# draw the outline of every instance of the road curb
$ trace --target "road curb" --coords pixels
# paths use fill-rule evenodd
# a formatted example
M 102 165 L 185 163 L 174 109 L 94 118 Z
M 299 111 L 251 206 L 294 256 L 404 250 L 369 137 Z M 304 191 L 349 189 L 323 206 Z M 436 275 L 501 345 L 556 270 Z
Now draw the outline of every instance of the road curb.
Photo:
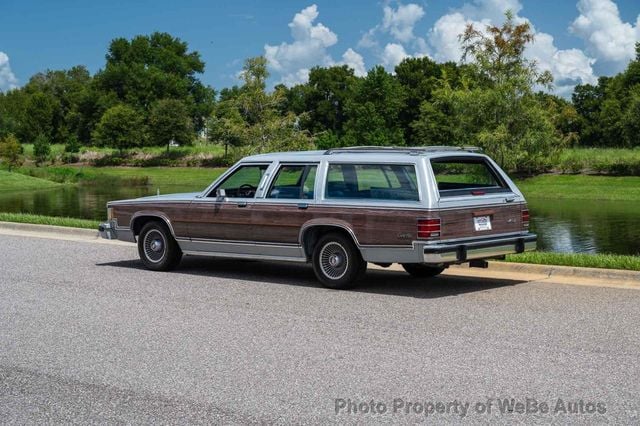
M 506 262 L 494 262 L 489 262 L 489 269 L 498 272 L 525 273 L 546 275 L 549 277 L 568 277 L 588 279 L 608 280 L 629 281 L 637 281 L 640 287 L 640 272 L 636 271 L 606 269 L 549 265 L 544 265 Z
M 97 230 L 86 229 L 80 228 L 48 225 L 8 222 L 4 222 L 0 221 L 0 230 L 8 230 L 20 232 L 35 233 L 41 233 L 62 235 L 89 238 L 98 238 L 99 234 Z

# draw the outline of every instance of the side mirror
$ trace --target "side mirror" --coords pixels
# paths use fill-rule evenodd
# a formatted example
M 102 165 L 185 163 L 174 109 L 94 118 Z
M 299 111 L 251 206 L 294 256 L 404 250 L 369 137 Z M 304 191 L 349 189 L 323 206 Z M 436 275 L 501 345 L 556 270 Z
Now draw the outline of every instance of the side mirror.
M 225 189 L 221 188 L 217 188 L 219 189 L 216 189 L 216 198 L 221 199 L 227 198 L 226 197 L 226 193 Z

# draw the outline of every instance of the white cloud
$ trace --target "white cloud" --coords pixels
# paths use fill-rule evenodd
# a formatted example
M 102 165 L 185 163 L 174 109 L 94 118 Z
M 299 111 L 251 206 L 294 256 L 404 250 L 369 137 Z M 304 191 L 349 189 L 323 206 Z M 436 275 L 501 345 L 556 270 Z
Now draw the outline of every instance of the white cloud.
M 463 33 L 467 25 L 472 23 L 480 29 L 484 28 L 488 22 L 475 22 L 467 18 L 460 12 L 453 12 L 439 18 L 434 25 L 429 31 L 427 37 L 428 42 L 432 49 L 434 59 L 441 62 L 452 61 L 456 62 L 460 61 L 462 54 L 462 50 L 460 46 L 459 35 Z
M 504 15 L 507 10 L 510 10 L 515 15 L 522 10 L 522 5 L 519 0 L 474 0 L 470 3 L 465 3 L 461 8 L 461 13 L 471 19 L 476 20 L 489 20 L 500 25 L 504 19 Z
M 314 4 L 298 12 L 289 24 L 293 42 L 276 45 L 265 45 L 265 56 L 271 69 L 279 74 L 280 78 L 278 82 L 290 86 L 307 82 L 311 68 L 318 66 L 346 65 L 353 69 L 356 76 L 366 76 L 366 69 L 363 57 L 352 48 L 348 48 L 342 55 L 342 61 L 336 63 L 327 49 L 336 44 L 338 40 L 337 35 L 321 23 L 314 23 L 319 15 L 318 7 Z
M 376 39 L 376 35 L 377 27 L 374 27 L 365 32 L 362 36 L 357 45 L 357 46 L 361 48 L 372 49 L 378 47 L 378 43 Z
M 13 89 L 18 87 L 18 81 L 11 69 L 8 55 L 0 51 L 0 91 L 4 91 Z
M 388 43 L 385 47 L 381 57 L 383 65 L 389 70 L 393 70 L 402 60 L 410 56 L 406 52 L 403 46 L 399 44 L 395 43 Z
M 573 21 L 569 30 L 581 38 L 586 42 L 587 50 L 599 60 L 613 63 L 613 71 L 619 71 L 625 66 L 627 62 L 635 57 L 635 42 L 640 39 L 640 16 L 638 16 L 635 26 L 622 21 L 616 4 L 610 0 L 580 0 L 577 5 L 580 15 Z
M 342 56 L 343 63 L 353 69 L 356 76 L 361 77 L 366 75 L 367 71 L 365 66 L 363 57 L 352 49 L 350 47 Z
M 407 43 L 415 38 L 413 32 L 415 24 L 423 17 L 425 13 L 423 8 L 416 4 L 411 3 L 403 6 L 401 3 L 396 10 L 386 5 L 383 10 L 384 14 L 381 30 L 388 32 L 397 40 L 404 43 Z
M 464 32 L 467 25 L 472 24 L 476 29 L 483 31 L 487 25 L 500 25 L 504 20 L 504 11 L 509 10 L 516 14 L 523 9 L 519 0 L 475 0 L 439 18 L 427 34 L 427 40 L 433 56 L 437 61 L 460 61 L 462 54 L 459 37 Z M 576 84 L 593 83 L 597 81 L 592 68 L 596 60 L 589 57 L 579 49 L 571 49 L 561 50 L 555 46 L 553 37 L 549 34 L 537 31 L 530 21 L 526 17 L 515 15 L 514 20 L 518 23 L 528 22 L 534 34 L 534 42 L 529 45 L 525 51 L 525 56 L 537 62 L 540 69 L 550 71 L 554 77 L 554 92 L 560 95 L 567 96 Z
M 550 71 L 554 78 L 554 92 L 559 95 L 564 96 L 570 95 L 575 85 L 588 83 L 591 84 L 597 83 L 597 79 L 593 72 L 592 66 L 595 62 L 595 59 L 588 57 L 582 50 L 576 49 L 570 49 L 560 50 L 555 46 L 553 37 L 549 34 L 538 32 L 535 36 L 534 42 L 525 50 L 525 55 L 528 59 L 535 60 L 541 70 L 546 71 Z
M 308 77 L 309 69 L 314 66 L 329 66 L 335 63 L 326 49 L 338 42 L 338 36 L 321 23 L 313 24 L 319 14 L 317 6 L 313 4 L 296 14 L 289 26 L 293 39 L 292 43 L 282 43 L 278 45 L 265 45 L 265 55 L 269 66 L 281 76 L 280 82 L 289 85 L 306 82 Z

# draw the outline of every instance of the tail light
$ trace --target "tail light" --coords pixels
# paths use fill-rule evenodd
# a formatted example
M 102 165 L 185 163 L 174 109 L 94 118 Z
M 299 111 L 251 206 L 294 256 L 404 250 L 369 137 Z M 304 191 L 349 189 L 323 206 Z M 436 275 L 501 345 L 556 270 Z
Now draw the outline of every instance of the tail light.
M 441 229 L 441 221 L 438 217 L 438 219 L 418 219 L 417 225 L 418 227 L 418 238 L 423 239 L 433 238 L 440 237 Z
M 527 209 L 523 209 L 521 215 L 522 213 L 522 225 L 524 229 L 527 229 L 529 226 L 530 217 L 529 210 Z

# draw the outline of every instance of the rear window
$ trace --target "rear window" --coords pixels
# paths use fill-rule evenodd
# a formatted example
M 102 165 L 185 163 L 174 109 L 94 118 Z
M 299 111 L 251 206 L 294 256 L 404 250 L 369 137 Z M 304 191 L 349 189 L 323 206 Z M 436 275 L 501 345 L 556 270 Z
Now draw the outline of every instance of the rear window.
M 487 193 L 505 192 L 509 192 L 510 190 L 506 183 L 488 162 L 482 158 L 458 157 L 460 158 L 437 158 L 431 160 L 431 164 L 438 188 L 441 197 L 449 196 L 472 195 L 483 195 Z
M 411 165 L 379 164 L 330 164 L 328 171 L 325 195 L 327 199 L 367 199 L 390 200 L 410 200 L 415 201 L 419 200 L 415 167 Z

